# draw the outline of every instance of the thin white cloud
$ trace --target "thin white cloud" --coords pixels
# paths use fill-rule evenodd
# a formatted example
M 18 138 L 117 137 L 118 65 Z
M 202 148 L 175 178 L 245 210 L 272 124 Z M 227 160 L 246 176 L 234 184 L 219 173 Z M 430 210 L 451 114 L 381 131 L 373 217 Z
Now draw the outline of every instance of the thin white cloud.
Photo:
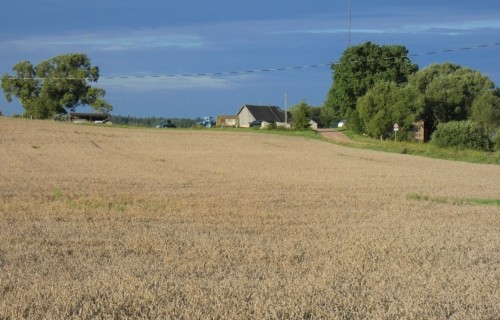
M 449 22 L 437 23 L 433 23 L 417 25 L 407 25 L 402 27 L 399 33 L 411 33 L 415 34 L 424 33 L 429 33 L 429 32 L 446 35 L 458 35 L 470 33 L 475 32 L 482 30 L 500 30 L 500 20 L 479 20 L 475 21 L 473 20 L 471 21 Z
M 241 81 L 248 80 L 249 76 L 245 75 L 240 75 L 238 76 L 226 77 L 222 78 L 213 76 L 160 76 L 156 77 L 152 76 L 144 76 L 104 77 L 100 77 L 98 86 L 108 89 L 112 88 L 124 91 L 144 92 L 151 91 L 185 90 L 192 89 L 205 89 L 224 90 L 233 88 Z
M 470 21 L 444 22 L 440 23 L 406 24 L 398 25 L 400 26 L 388 25 L 374 28 L 370 27 L 367 28 L 363 27 L 353 28 L 350 32 L 361 34 L 414 34 L 429 33 L 447 35 L 459 35 L 467 33 L 471 33 L 480 30 L 500 30 L 500 20 L 472 20 Z M 347 33 L 349 29 L 345 28 L 318 27 L 318 28 L 300 29 L 281 31 L 275 33 L 284 33 L 323 34 L 338 34 Z M 359 24 L 363 26 L 369 23 L 362 21 Z
M 203 47 L 205 43 L 199 35 L 185 34 L 167 29 L 141 29 L 135 30 L 108 31 L 91 33 L 78 33 L 67 35 L 39 36 L 13 40 L 7 44 L 19 49 L 32 50 L 40 50 L 57 48 L 61 52 L 83 47 L 88 50 L 105 51 L 113 51 L 138 50 L 156 48 L 167 48 L 172 47 L 186 49 L 195 49 Z

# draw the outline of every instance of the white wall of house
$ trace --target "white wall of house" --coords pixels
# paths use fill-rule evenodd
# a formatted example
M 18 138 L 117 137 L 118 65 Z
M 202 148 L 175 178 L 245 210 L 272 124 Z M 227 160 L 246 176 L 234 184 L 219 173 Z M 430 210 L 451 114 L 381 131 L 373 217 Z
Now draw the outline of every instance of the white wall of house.
M 239 114 L 238 113 L 240 127 L 249 127 L 249 123 L 255 120 L 256 120 L 248 110 L 246 107 L 243 107 Z

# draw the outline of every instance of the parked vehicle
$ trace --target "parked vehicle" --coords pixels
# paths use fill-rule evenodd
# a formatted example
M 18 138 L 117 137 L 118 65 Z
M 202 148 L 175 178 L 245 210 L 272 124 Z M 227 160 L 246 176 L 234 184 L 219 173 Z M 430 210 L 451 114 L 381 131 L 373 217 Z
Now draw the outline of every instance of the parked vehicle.
M 262 120 L 256 120 L 249 122 L 249 127 L 261 127 L 263 122 Z
M 216 123 L 213 119 L 212 117 L 208 116 L 207 117 L 203 117 L 202 119 L 198 124 L 203 126 L 207 128 L 215 127 Z
M 176 128 L 176 125 L 170 122 L 172 121 L 168 119 L 169 120 L 167 120 L 163 123 L 160 124 L 155 127 L 157 128 Z

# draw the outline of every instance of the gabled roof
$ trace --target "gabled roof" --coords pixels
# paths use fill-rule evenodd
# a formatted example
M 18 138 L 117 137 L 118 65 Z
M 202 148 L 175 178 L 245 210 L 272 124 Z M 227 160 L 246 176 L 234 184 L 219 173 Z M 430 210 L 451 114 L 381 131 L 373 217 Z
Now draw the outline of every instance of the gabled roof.
M 270 122 L 284 122 L 285 118 L 284 112 L 280 108 L 276 106 L 262 106 L 250 105 L 244 104 L 238 113 L 238 116 L 245 107 L 248 110 L 256 120 L 260 120 Z

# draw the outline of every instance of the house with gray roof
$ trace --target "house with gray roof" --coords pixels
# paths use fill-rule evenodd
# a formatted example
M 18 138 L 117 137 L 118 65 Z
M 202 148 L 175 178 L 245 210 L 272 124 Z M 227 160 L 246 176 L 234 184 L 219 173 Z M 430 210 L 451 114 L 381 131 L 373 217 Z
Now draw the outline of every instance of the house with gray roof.
M 271 123 L 284 122 L 285 120 L 285 114 L 283 110 L 276 106 L 261 106 L 244 104 L 241 108 L 237 115 L 239 120 L 240 127 L 249 127 L 249 123 L 253 121 L 263 121 Z

